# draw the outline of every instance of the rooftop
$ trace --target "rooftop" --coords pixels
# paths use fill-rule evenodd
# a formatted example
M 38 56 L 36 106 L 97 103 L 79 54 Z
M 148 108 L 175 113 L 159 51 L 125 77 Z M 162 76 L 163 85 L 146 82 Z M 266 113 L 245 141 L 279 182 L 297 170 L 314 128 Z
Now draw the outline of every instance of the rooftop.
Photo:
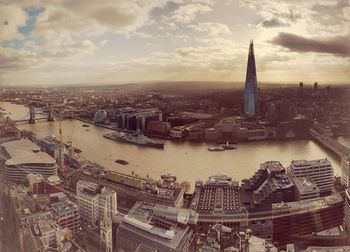
M 55 164 L 56 160 L 54 159 L 46 153 L 40 151 L 40 147 L 39 147 L 28 139 L 17 140 L 3 143 L 1 146 L 8 154 L 9 158 L 6 162 L 6 165 L 31 164 L 29 163 L 51 164 Z
M 100 186 L 97 184 L 89 181 L 79 180 L 76 187 L 77 193 L 80 192 L 91 195 L 94 195 L 98 193 L 98 190 Z
M 191 203 L 191 208 L 195 210 L 202 215 L 212 215 L 212 216 L 220 214 L 235 214 L 241 207 L 239 192 L 239 186 L 238 182 L 232 181 L 231 178 L 225 175 L 214 175 L 216 176 L 211 176 L 205 184 L 198 182 L 196 184 L 196 191 Z
M 284 172 L 285 170 L 285 169 L 282 164 L 278 161 L 266 161 L 268 162 L 263 162 L 265 163 L 260 164 L 260 168 L 262 169 L 266 169 L 268 172 L 269 173 L 280 172 Z
M 306 250 L 305 252 L 350 252 L 350 246 L 335 246 L 333 247 L 329 246 L 325 247 L 317 246 L 309 246 Z
M 169 230 L 161 228 L 156 227 L 152 225 L 137 219 L 132 216 L 126 215 L 123 220 L 118 229 L 122 232 L 129 232 L 132 237 L 136 236 L 143 237 L 143 241 L 145 239 L 153 243 L 161 244 L 163 246 L 168 247 L 175 250 L 175 249 L 179 248 L 180 244 L 188 237 L 192 234 L 188 227 L 184 229 L 179 228 L 172 226 Z
M 287 202 L 272 204 L 272 210 L 273 214 L 277 214 L 281 212 L 285 213 L 285 211 L 287 211 L 291 214 L 301 212 L 318 210 L 329 207 L 335 204 L 343 202 L 343 198 L 338 194 L 334 194 L 336 195 L 327 196 L 322 198 L 312 199 L 303 200 L 292 202 L 285 203 Z
M 290 180 L 287 174 L 283 173 L 277 173 L 273 175 L 271 179 L 273 183 L 277 189 L 282 189 L 289 188 L 293 186 L 293 184 Z
M 325 158 L 325 159 L 308 160 L 292 160 L 291 162 L 291 166 L 306 166 L 311 165 L 309 166 L 324 164 L 330 165 L 330 164 L 329 160 Z
M 168 220 L 169 220 L 185 224 L 196 224 L 198 220 L 198 213 L 192 210 L 188 209 L 172 207 L 160 204 L 155 204 L 153 207 L 153 213 L 158 216 L 160 216 Z
M 292 176 L 294 177 L 292 177 L 294 183 L 296 186 L 300 194 L 312 193 L 313 192 L 319 193 L 319 189 L 315 183 L 311 178 L 307 177 L 301 177 L 301 178 Z
M 17 140 L 3 143 L 3 144 L 0 145 L 4 148 L 11 158 L 15 158 L 15 157 L 27 155 L 35 153 L 40 151 L 40 147 L 35 144 L 29 140 L 27 139 L 19 139 L 21 140 Z
M 78 209 L 78 208 L 77 204 L 73 203 L 68 199 L 64 199 L 64 200 L 57 202 L 51 204 L 53 210 L 58 213 L 68 213 L 74 210 Z
M 36 152 L 38 153 L 27 154 L 29 155 L 20 156 L 7 160 L 5 164 L 7 165 L 11 165 L 30 164 L 49 164 L 54 165 L 56 162 L 56 160 L 54 159 L 46 153 L 42 152 Z

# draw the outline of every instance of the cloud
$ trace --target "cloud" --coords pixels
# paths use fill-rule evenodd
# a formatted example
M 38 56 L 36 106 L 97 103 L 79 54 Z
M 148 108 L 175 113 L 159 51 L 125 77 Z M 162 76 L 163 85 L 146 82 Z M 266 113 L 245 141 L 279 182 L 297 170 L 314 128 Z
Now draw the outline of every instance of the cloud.
M 0 73 L 5 71 L 22 70 L 32 66 L 36 66 L 40 61 L 40 60 L 35 53 L 28 52 L 27 50 L 21 49 L 4 48 L 0 47 Z
M 100 45 L 105 45 L 110 41 L 107 39 L 103 40 L 100 42 Z
M 188 23 L 193 20 L 194 20 L 197 15 L 209 12 L 212 10 L 212 7 L 208 5 L 200 3 L 189 3 L 191 4 L 182 5 L 177 8 L 173 13 L 172 17 L 171 18 L 177 22 L 182 23 Z
M 4 40 L 21 39 L 23 38 L 22 34 L 18 31 L 19 27 L 24 26 L 28 17 L 26 12 L 21 8 L 17 6 L 13 5 L 5 5 L 0 3 L 0 43 L 4 41 Z
M 282 32 L 270 42 L 272 43 L 287 48 L 292 51 L 301 52 L 308 52 L 325 53 L 332 54 L 343 57 L 347 57 L 350 56 L 350 35 L 336 36 L 329 37 L 323 38 L 307 38 L 297 35 L 289 33 L 284 33 Z
M 268 28 L 283 27 L 287 26 L 289 25 L 285 23 L 276 18 L 272 18 L 270 19 L 266 19 L 262 21 L 260 25 L 266 28 Z
M 211 36 L 227 35 L 231 35 L 232 33 L 228 26 L 226 24 L 209 22 L 204 22 L 194 25 L 195 24 L 187 26 L 195 31 L 204 32 Z
M 66 44 L 64 47 L 60 48 L 53 48 L 47 49 L 39 53 L 41 54 L 38 55 L 45 57 L 59 57 L 61 58 L 66 57 L 70 57 L 86 55 L 90 55 L 94 53 L 94 52 L 97 48 L 94 43 L 88 40 L 84 40 L 80 42 L 74 42 Z
M 74 42 L 65 44 L 63 48 L 59 47 L 45 48 L 40 50 L 34 51 L 27 50 L 23 48 L 22 49 L 6 48 L 0 47 L 0 72 L 5 71 L 21 71 L 40 67 L 46 62 L 54 60 L 56 61 L 60 59 L 70 58 L 93 54 L 97 48 L 94 43 L 88 40 L 84 40 L 79 42 Z
M 344 17 L 344 11 L 345 9 L 350 7 L 349 1 L 347 0 L 340 0 L 333 4 L 322 4 L 318 3 L 312 6 L 311 10 L 315 12 L 313 15 L 316 22 L 318 22 L 325 26 L 331 26 L 335 25 L 340 24 L 343 22 L 349 22 L 350 20 L 349 19 Z

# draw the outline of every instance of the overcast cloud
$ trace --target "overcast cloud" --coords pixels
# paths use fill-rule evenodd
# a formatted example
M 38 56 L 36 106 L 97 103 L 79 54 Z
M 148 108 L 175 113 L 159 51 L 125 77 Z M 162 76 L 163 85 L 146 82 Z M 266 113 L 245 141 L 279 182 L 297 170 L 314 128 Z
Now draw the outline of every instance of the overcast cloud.
M 189 80 L 204 81 L 227 81 L 238 82 L 244 80 L 249 40 L 254 39 L 258 76 L 258 81 L 266 82 L 287 83 L 309 82 L 349 83 L 350 77 L 349 65 L 350 47 L 350 6 L 348 0 L 331 1 L 327 0 L 294 1 L 250 0 L 108 0 L 101 1 L 89 0 L 74 1 L 70 0 L 0 0 L 0 84 L 6 85 L 86 83 L 114 83 L 152 81 L 185 81 Z

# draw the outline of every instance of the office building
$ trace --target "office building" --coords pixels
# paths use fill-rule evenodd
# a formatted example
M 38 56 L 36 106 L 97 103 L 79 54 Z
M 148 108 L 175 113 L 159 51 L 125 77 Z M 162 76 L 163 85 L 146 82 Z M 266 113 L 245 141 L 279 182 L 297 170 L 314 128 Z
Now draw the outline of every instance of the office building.
M 57 175 L 51 176 L 45 179 L 41 174 L 29 174 L 27 175 L 27 179 L 29 186 L 30 190 L 35 194 L 50 194 L 64 191 L 64 185 L 62 181 Z
M 27 228 L 28 232 L 27 231 L 26 236 L 25 251 L 55 251 L 64 252 L 75 251 L 77 248 L 68 240 L 72 238 L 71 230 L 70 232 L 68 229 L 62 229 L 55 223 L 51 220 L 40 220 L 36 222 Z
M 0 153 L 0 157 L 4 163 L 3 168 L 3 173 L 8 181 L 15 182 L 23 182 L 27 180 L 27 174 L 39 174 L 46 178 L 57 174 L 57 164 L 55 159 L 50 156 L 46 153 L 40 151 L 40 147 L 35 144 L 27 139 L 22 139 L 20 140 L 12 141 L 1 144 Z
M 273 226 L 272 235 L 273 241 L 281 245 L 283 244 L 292 243 L 298 240 L 298 236 L 306 235 L 337 227 L 343 224 L 344 212 L 344 202 L 342 197 L 338 194 L 316 199 L 312 199 L 286 203 L 277 203 L 272 205 L 272 216 Z
M 117 209 L 117 193 L 113 190 L 109 188 L 105 187 L 101 187 L 99 184 L 87 181 L 79 180 L 76 186 L 76 190 L 81 216 L 82 221 L 87 225 L 96 226 L 100 220 L 100 219 L 104 217 L 106 210 L 112 220 L 118 212 Z
M 174 185 L 170 186 L 164 183 L 160 184 L 153 181 L 149 178 L 138 176 L 131 174 L 124 174 L 122 173 L 109 171 L 104 173 L 97 177 L 90 175 L 94 170 L 96 173 L 96 168 L 86 167 L 84 172 L 74 171 L 72 175 L 72 181 L 74 184 L 81 180 L 90 181 L 94 183 L 98 183 L 102 185 L 110 188 L 116 191 L 117 195 L 117 202 L 119 207 L 126 209 L 131 209 L 136 202 L 140 201 L 144 201 L 163 204 L 178 207 L 183 207 L 183 199 L 184 189 Z
M 59 167 L 64 166 L 64 158 L 65 146 L 64 144 L 59 142 L 59 141 L 56 137 L 50 136 L 45 137 L 40 139 L 38 139 L 37 143 L 43 152 L 45 152 L 55 159 Z
M 215 124 L 214 128 L 217 133 L 218 131 L 218 141 L 225 142 L 237 141 L 241 125 L 236 119 L 231 117 L 227 117 Z
M 146 128 L 147 133 L 154 135 L 163 136 L 167 136 L 169 133 L 171 129 L 171 125 L 169 122 L 157 121 L 149 121 Z
M 295 189 L 296 195 L 296 199 L 299 200 L 304 200 L 308 199 L 319 198 L 320 196 L 320 191 L 319 189 L 313 180 L 309 177 L 297 177 L 291 176 L 292 180 L 294 183 L 296 190 Z
M 315 183 L 319 189 L 321 196 L 330 195 L 332 191 L 333 185 L 333 169 L 331 163 L 326 159 L 320 159 L 316 160 L 309 160 L 311 161 L 303 160 L 293 160 L 290 165 L 289 172 L 294 176 L 300 178 L 306 177 L 310 177 Z
M 154 215 L 152 210 L 154 206 L 140 202 L 135 204 L 135 205 L 123 219 L 117 230 L 117 241 L 118 251 L 135 251 L 141 247 L 149 250 L 139 250 L 137 251 L 157 251 L 180 252 L 187 252 L 192 251 L 191 247 L 193 239 L 193 232 L 188 225 L 181 226 L 176 223 L 160 218 Z
M 50 195 L 51 205 L 52 210 L 51 210 L 53 218 L 59 226 L 61 228 L 67 228 L 73 232 L 74 233 L 78 232 L 80 229 L 80 214 L 78 205 L 72 202 L 67 198 L 65 194 L 61 192 L 61 193 L 52 194 Z
M 299 82 L 298 95 L 299 98 L 302 98 L 303 96 L 303 86 L 304 86 L 303 82 Z
M 254 51 L 253 45 L 253 41 L 251 41 L 249 47 L 248 59 L 247 66 L 246 77 L 244 93 L 244 113 L 247 118 L 254 119 L 256 118 L 259 112 L 259 104 L 258 93 L 257 82 L 256 69 Z
M 268 161 L 260 164 L 260 168 L 250 179 L 246 179 L 242 181 L 242 204 L 246 207 L 252 212 L 262 212 L 271 210 L 271 204 L 275 203 L 284 202 L 289 202 L 294 201 L 295 195 L 295 187 L 293 183 L 288 176 L 284 167 L 279 161 Z
M 216 175 L 211 177 L 204 183 L 201 181 L 196 181 L 194 194 L 190 204 L 190 208 L 199 214 L 197 227 L 204 232 L 208 231 L 210 225 L 213 225 L 219 221 L 225 220 L 223 224 L 228 227 L 238 227 L 246 225 L 248 214 L 247 210 L 242 205 L 240 194 L 239 185 L 238 181 L 234 181 L 229 177 L 225 175 Z
M 123 108 L 121 108 L 113 112 L 114 116 L 113 115 L 114 121 L 118 122 L 118 127 L 125 129 L 132 130 L 139 130 L 143 132 L 147 129 L 147 126 L 149 122 L 154 121 L 162 121 L 163 119 L 163 115 L 161 110 L 157 108 L 149 108 L 139 109 L 127 107 Z
M 77 183 L 76 190 L 77 197 L 78 201 L 78 205 L 80 210 L 81 219 L 83 223 L 89 226 L 89 225 L 94 227 L 98 224 L 99 218 L 99 210 L 100 212 L 99 203 L 99 185 L 91 182 L 83 181 L 82 180 Z
M 278 100 L 280 101 L 273 102 L 269 102 L 268 106 L 267 117 L 270 124 L 277 125 L 281 123 L 281 122 L 285 122 L 292 121 L 295 115 L 295 110 L 294 105 L 293 103 L 286 100 Z

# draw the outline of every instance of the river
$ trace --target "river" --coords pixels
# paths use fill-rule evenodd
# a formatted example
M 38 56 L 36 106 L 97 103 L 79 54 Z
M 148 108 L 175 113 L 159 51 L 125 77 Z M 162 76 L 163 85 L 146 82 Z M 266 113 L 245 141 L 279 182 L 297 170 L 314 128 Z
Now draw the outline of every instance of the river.
M 316 142 L 309 140 L 269 141 L 239 143 L 238 149 L 221 152 L 210 152 L 206 149 L 211 144 L 165 141 L 165 149 L 161 150 L 121 143 L 104 138 L 103 134 L 112 131 L 92 124 L 89 128 L 82 127 L 82 122 L 75 120 L 61 120 L 64 141 L 72 140 L 73 146 L 82 150 L 81 155 L 104 166 L 108 169 L 128 173 L 134 172 L 144 176 L 149 175 L 154 178 L 159 178 L 160 175 L 169 173 L 177 176 L 179 181 L 187 181 L 191 183 L 192 187 L 197 179 L 205 180 L 211 175 L 223 173 L 239 181 L 252 175 L 259 169 L 260 163 L 272 160 L 279 160 L 284 166 L 288 166 L 291 160 L 328 158 L 333 165 L 335 175 L 340 176 L 340 163 L 336 156 L 322 148 Z M 18 124 L 18 128 L 31 131 L 39 136 L 58 135 L 59 129 L 59 122 L 44 122 L 33 124 Z M 12 104 L 7 102 L 1 102 L 0 107 L 11 113 L 9 116 L 14 119 L 22 119 L 28 112 L 28 108 L 21 105 Z M 126 166 L 115 163 L 115 159 L 124 159 L 130 163 Z M 350 141 L 346 138 L 342 138 L 341 142 L 348 145 Z

